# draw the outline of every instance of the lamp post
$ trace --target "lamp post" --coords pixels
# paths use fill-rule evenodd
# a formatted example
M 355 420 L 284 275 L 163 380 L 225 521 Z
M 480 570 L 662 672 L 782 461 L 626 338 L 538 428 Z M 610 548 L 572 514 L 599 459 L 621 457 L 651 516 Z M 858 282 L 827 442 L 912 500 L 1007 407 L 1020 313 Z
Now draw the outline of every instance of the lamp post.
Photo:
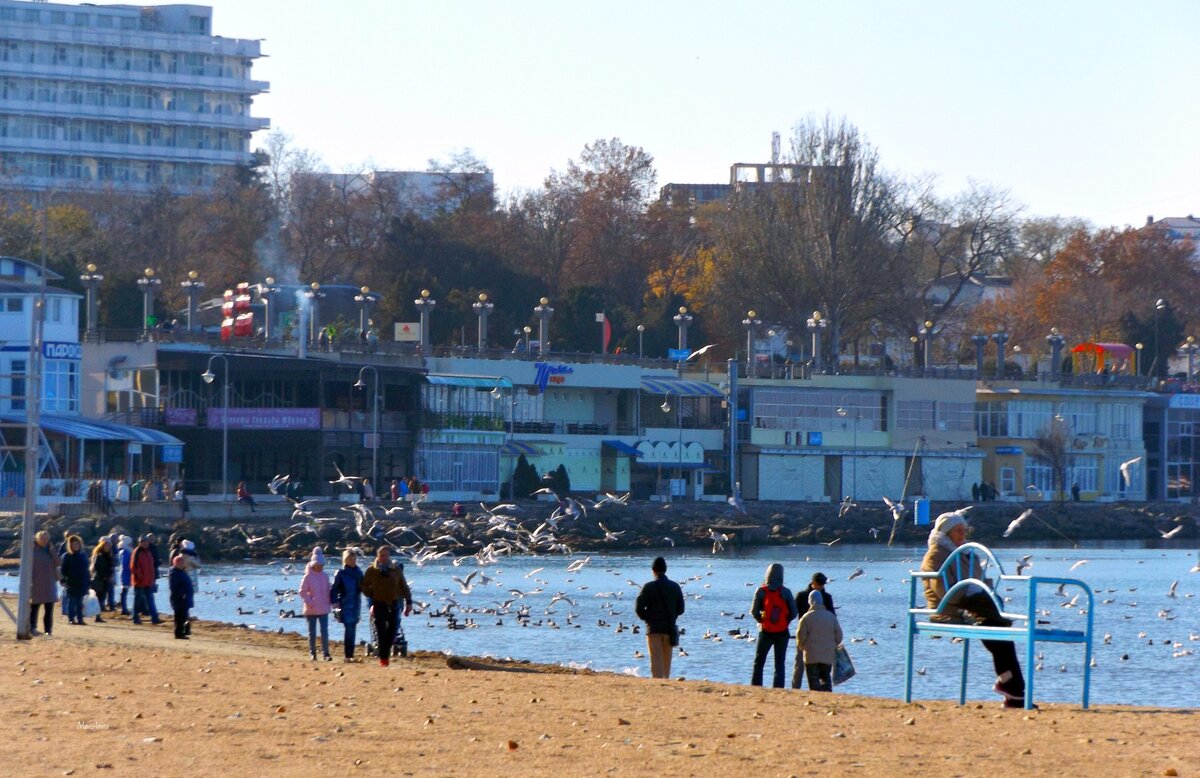
M 230 382 L 228 358 L 221 354 L 212 354 L 209 359 L 206 370 L 201 376 L 205 384 L 211 384 L 216 377 L 212 369 L 214 360 L 221 360 L 224 366 L 224 370 L 222 414 L 222 500 L 228 499 L 228 423 Z
M 639 360 L 643 358 L 644 354 L 643 343 L 645 328 L 644 324 L 638 324 L 636 328 L 638 333 L 638 341 L 639 351 L 638 349 Z
M 920 333 L 924 341 L 922 362 L 923 360 L 923 370 L 929 371 L 931 367 L 932 341 L 934 323 L 930 320 L 925 320 Z
M 550 306 L 550 300 L 546 297 L 540 297 L 539 305 L 534 308 L 535 315 L 539 318 L 539 355 L 543 355 L 549 351 L 549 321 L 554 312 L 554 308 Z
M 154 269 L 148 267 L 144 269 L 143 276 L 136 281 L 141 290 L 143 297 L 143 340 L 149 340 L 151 336 L 152 321 L 154 308 L 154 296 L 156 291 L 161 285 L 161 279 L 157 278 Z
M 319 316 L 319 302 L 326 294 L 320 291 L 320 283 L 315 281 L 310 284 L 309 290 L 304 293 L 305 298 L 308 300 L 310 312 L 309 325 L 309 338 L 310 342 L 319 344 L 319 335 L 321 331 Z
M 1144 347 L 1144 343 L 1138 341 L 1135 345 L 1135 374 L 1140 376 L 1143 365 L 1143 359 L 1142 354 Z
M 821 333 L 828 325 L 828 321 L 822 316 L 819 310 L 814 310 L 811 317 L 807 320 L 806 325 L 812 337 L 812 353 L 813 367 L 816 372 L 822 370 L 821 344 L 822 337 Z
M 756 330 L 763 322 L 759 319 L 755 310 L 752 309 L 747 312 L 747 317 L 742 321 L 747 333 L 747 377 L 754 375 L 753 371 L 755 367 L 756 352 L 755 345 L 755 334 Z
M 971 339 L 975 346 L 976 352 L 976 378 L 979 379 L 983 378 L 985 368 L 984 363 L 986 346 L 989 340 L 988 336 L 980 333 L 973 336 Z
M 1003 380 L 1005 373 L 1005 345 L 1009 339 L 1009 335 L 1002 327 L 992 336 L 997 345 L 997 357 L 996 380 Z
M 914 374 L 916 371 L 916 365 L 918 357 L 917 350 L 917 346 L 920 341 L 919 337 L 915 335 L 909 336 L 910 347 L 909 357 Z
M 1162 353 L 1160 346 L 1159 335 L 1160 324 L 1159 323 L 1161 312 L 1167 308 L 1166 301 L 1162 298 L 1158 298 L 1155 303 L 1154 326 L 1154 355 L 1152 363 L 1154 377 L 1157 378 L 1162 375 L 1161 357 Z
M 369 370 L 373 375 L 372 418 L 372 484 L 375 490 L 379 490 L 378 467 L 379 429 L 379 372 L 373 365 L 364 365 L 359 372 L 357 381 L 353 386 L 358 389 L 365 389 L 364 373 Z
M 679 309 L 678 314 L 673 317 L 678 329 L 678 343 L 677 348 L 682 351 L 688 349 L 688 339 L 687 335 L 689 326 L 693 320 L 693 315 L 689 314 L 687 307 L 681 306 Z
M 380 297 L 377 293 L 372 292 L 368 286 L 364 286 L 360 288 L 360 293 L 354 297 L 355 302 L 360 306 L 360 333 L 362 333 L 364 340 L 371 324 L 371 316 L 374 305 L 379 301 Z
M 1186 383 L 1190 384 L 1193 380 L 1195 363 L 1195 355 L 1196 351 L 1200 346 L 1196 341 L 1194 336 L 1188 335 L 1182 349 L 1186 352 L 1188 361 L 1188 366 L 1186 379 Z
M 420 325 L 420 348 L 423 353 L 429 350 L 430 344 L 430 336 L 429 327 L 431 314 L 436 304 L 436 300 L 432 299 L 428 289 L 422 289 L 418 298 L 414 300 L 414 305 L 418 308 Z
M 526 354 L 528 354 L 530 349 L 530 340 L 532 329 L 529 325 L 525 325 L 522 329 L 522 331 L 524 338 L 524 349 Z
M 858 408 L 856 403 L 852 419 L 853 423 L 852 434 L 852 451 L 851 455 L 852 465 L 852 479 L 851 492 L 850 496 L 852 501 L 857 499 L 857 465 L 856 461 L 857 453 L 857 430 L 859 415 Z M 836 410 L 836 414 L 844 420 L 848 415 L 848 411 L 846 407 L 846 400 L 849 395 L 842 395 L 839 406 Z
M 206 284 L 199 280 L 197 271 L 191 269 L 187 274 L 187 279 L 180 284 L 184 289 L 188 299 L 187 316 L 187 332 L 194 332 L 198 313 L 198 299 Z
M 86 272 L 80 275 L 80 279 L 86 289 L 86 327 L 85 334 L 92 337 L 98 329 L 98 295 L 99 287 L 105 277 L 97 272 L 97 266 L 93 263 L 89 263 L 86 267 Z
M 502 383 L 507 381 L 510 394 L 508 406 L 507 443 L 510 447 L 509 456 L 513 461 L 510 467 L 508 500 L 515 500 L 514 489 L 516 455 L 511 449 L 514 431 L 514 421 L 516 401 L 515 396 L 516 387 L 508 376 L 501 376 L 496 379 L 496 384 L 490 392 L 491 396 L 498 401 L 504 396 L 501 390 Z
M 274 277 L 267 276 L 264 284 L 259 286 L 259 297 L 263 300 L 265 309 L 264 314 L 264 334 L 265 340 L 270 341 L 274 338 L 275 334 L 274 320 L 277 315 L 276 304 L 280 290 Z
M 472 306 L 476 313 L 478 318 L 477 333 L 477 347 L 479 351 L 484 351 L 487 347 L 487 324 L 489 316 L 494 307 L 493 303 L 489 302 L 487 293 L 481 292 L 478 296 L 478 300 Z
M 1050 373 L 1052 378 L 1056 378 L 1060 376 L 1061 370 L 1060 362 L 1061 358 L 1061 351 L 1066 339 L 1061 334 L 1057 327 L 1052 327 L 1049 335 L 1046 336 L 1046 341 L 1051 349 L 1051 358 Z

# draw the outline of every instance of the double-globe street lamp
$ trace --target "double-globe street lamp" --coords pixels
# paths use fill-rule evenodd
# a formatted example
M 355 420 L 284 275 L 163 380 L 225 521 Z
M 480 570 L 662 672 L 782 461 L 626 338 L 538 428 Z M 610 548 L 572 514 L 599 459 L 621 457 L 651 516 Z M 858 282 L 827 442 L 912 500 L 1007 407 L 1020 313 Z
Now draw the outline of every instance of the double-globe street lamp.
M 369 370 L 373 375 L 372 416 L 372 459 L 371 482 L 377 496 L 379 493 L 378 466 L 379 432 L 379 405 L 380 399 L 378 370 L 373 365 L 364 365 L 359 372 L 357 381 L 353 386 L 357 389 L 365 389 L 364 373 Z
M 212 369 L 214 360 L 221 360 L 224 366 L 224 371 L 222 413 L 222 500 L 228 499 L 228 426 L 230 381 L 229 374 L 229 363 L 227 357 L 221 354 L 212 354 L 209 359 L 206 370 L 201 377 L 206 384 L 211 384 L 216 376 Z
M 515 398 L 516 386 L 508 376 L 498 376 L 495 385 L 491 390 L 490 394 L 494 400 L 500 401 L 503 396 L 502 387 L 506 384 L 509 391 L 507 435 L 507 444 L 509 448 L 509 456 L 513 461 L 510 467 L 508 500 L 515 500 L 514 486 L 516 459 L 515 453 L 512 449 L 516 400 Z

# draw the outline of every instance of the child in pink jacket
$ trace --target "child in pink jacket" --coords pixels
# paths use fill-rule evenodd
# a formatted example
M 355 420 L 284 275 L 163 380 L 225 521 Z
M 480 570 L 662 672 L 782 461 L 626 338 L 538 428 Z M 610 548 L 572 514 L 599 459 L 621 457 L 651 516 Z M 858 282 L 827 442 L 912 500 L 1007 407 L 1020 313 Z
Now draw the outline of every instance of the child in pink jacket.
M 303 611 L 308 623 L 310 658 L 315 661 L 317 657 L 315 642 L 317 625 L 319 624 L 321 637 L 323 657 L 325 661 L 331 661 L 328 640 L 328 618 L 331 608 L 331 584 L 327 574 L 323 571 L 325 560 L 323 550 L 319 547 L 315 547 L 306 568 L 305 574 L 300 585 L 299 594 L 303 603 Z

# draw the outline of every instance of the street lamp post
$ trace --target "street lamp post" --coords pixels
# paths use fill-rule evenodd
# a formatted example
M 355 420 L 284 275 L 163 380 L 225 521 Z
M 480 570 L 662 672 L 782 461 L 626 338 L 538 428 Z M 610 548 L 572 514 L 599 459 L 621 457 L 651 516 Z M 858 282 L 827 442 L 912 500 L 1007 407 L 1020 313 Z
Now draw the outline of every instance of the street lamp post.
M 277 315 L 276 304 L 280 290 L 274 277 L 267 276 L 264 284 L 259 286 L 259 294 L 264 303 L 264 337 L 266 341 L 271 341 L 275 335 L 274 319 Z
M 1061 334 L 1057 327 L 1052 327 L 1050 334 L 1046 336 L 1046 340 L 1051 349 L 1051 358 L 1050 373 L 1052 378 L 1058 378 L 1061 373 L 1061 351 L 1066 339 Z
M 1144 343 L 1138 341 L 1135 345 L 1135 374 L 1140 377 L 1143 366 L 1143 359 L 1142 354 L 1144 347 Z
M 534 308 L 534 311 L 539 320 L 539 355 L 545 355 L 549 350 L 549 321 L 554 312 L 554 308 L 550 306 L 550 300 L 546 297 L 540 297 L 539 305 Z
M 379 436 L 379 403 L 380 399 L 379 388 L 379 372 L 373 365 L 364 365 L 359 372 L 357 381 L 353 386 L 359 389 L 365 389 L 364 373 L 369 370 L 373 375 L 372 418 L 372 485 L 379 495 L 378 462 Z
M 184 289 L 188 299 L 187 316 L 187 332 L 194 332 L 198 315 L 198 300 L 200 295 L 205 287 L 205 283 L 199 280 L 197 271 L 191 269 L 187 274 L 187 279 L 180 284 Z
M 143 297 L 143 339 L 148 341 L 151 337 L 152 320 L 154 309 L 154 296 L 156 291 L 161 285 L 161 279 L 155 277 L 155 269 L 147 267 L 144 271 L 143 276 L 136 281 L 141 290 Z
M 644 324 L 638 324 L 636 329 L 638 333 L 638 344 L 639 348 L 638 350 L 639 360 L 643 358 L 644 354 L 643 343 L 645 328 Z
M 812 353 L 813 367 L 814 371 L 821 371 L 822 367 L 821 347 L 822 331 L 828 326 L 828 322 L 821 314 L 819 310 L 814 310 L 811 317 L 806 322 L 807 327 L 812 337 Z
M 857 430 L 859 415 L 858 407 L 856 402 L 854 409 L 852 436 L 852 450 L 851 454 L 852 466 L 852 479 L 851 492 L 850 496 L 852 501 L 857 500 Z M 848 395 L 842 395 L 839 406 L 836 410 L 836 414 L 843 419 L 847 417 L 849 412 L 845 406 Z
M 86 267 L 86 272 L 79 277 L 86 290 L 86 312 L 87 320 L 85 334 L 93 337 L 98 328 L 98 295 L 99 287 L 105 277 L 97 272 L 97 266 L 93 263 L 89 263 Z
M 430 335 L 429 328 L 431 313 L 436 305 L 436 301 L 430 297 L 430 291 L 427 289 L 422 289 L 418 298 L 414 300 L 414 305 L 418 308 L 420 325 L 420 346 L 422 353 L 426 353 L 430 347 Z
M 971 339 L 975 346 L 976 352 L 976 379 L 983 379 L 985 367 L 984 363 L 986 346 L 989 340 L 988 336 L 983 334 L 975 334 Z
M 1160 346 L 1159 333 L 1160 325 L 1159 323 L 1161 312 L 1166 309 L 1166 301 L 1162 298 L 1158 298 L 1155 303 L 1154 324 L 1154 354 L 1152 364 L 1154 377 L 1157 378 L 1162 375 L 1161 357 L 1162 353 Z
M 1190 384 L 1193 380 L 1195 369 L 1195 355 L 1196 351 L 1200 346 L 1196 341 L 1195 336 L 1189 335 L 1186 339 L 1185 343 L 1182 348 L 1187 354 L 1188 363 L 1186 383 Z
M 360 332 L 365 342 L 366 334 L 369 330 L 372 322 L 371 314 L 374 306 L 381 297 L 376 293 L 372 292 L 368 286 L 364 286 L 360 288 L 360 293 L 354 297 L 355 302 L 360 306 Z
M 932 342 L 934 323 L 930 320 L 925 320 L 923 327 L 920 331 L 924 341 L 922 365 L 924 371 L 929 371 L 931 368 Z
M 510 447 L 509 456 L 513 461 L 510 467 L 508 500 L 515 500 L 514 492 L 516 455 L 511 449 L 514 431 L 514 422 L 516 401 L 515 396 L 516 386 L 508 376 L 501 376 L 496 379 L 496 384 L 490 392 L 491 396 L 497 401 L 504 397 L 501 388 L 503 381 L 508 382 L 510 392 L 507 425 L 507 443 Z
M 1003 380 L 1005 375 L 1005 345 L 1009 339 L 1009 334 L 1002 328 L 995 332 L 992 336 L 997 345 L 997 356 L 996 379 Z
M 490 313 L 494 308 L 494 304 L 490 302 L 486 293 L 481 292 L 478 296 L 478 300 L 472 306 L 476 313 L 478 318 L 477 331 L 477 347 L 480 352 L 484 351 L 487 347 L 487 324 Z
M 755 336 L 756 330 L 763 322 L 759 319 L 755 310 L 752 309 L 747 312 L 747 317 L 742 321 L 747 333 L 747 376 L 749 377 L 754 375 L 753 371 L 755 367 L 756 352 L 755 345 Z
M 228 425 L 230 381 L 228 360 L 226 356 L 221 354 L 214 354 L 210 356 L 206 370 L 201 376 L 205 384 L 211 384 L 215 378 L 212 368 L 214 360 L 221 360 L 224 368 L 222 415 L 222 500 L 228 499 Z
M 526 325 L 521 329 L 524 337 L 524 350 L 527 355 L 530 350 L 530 341 L 532 329 L 529 325 Z
M 319 345 L 319 335 L 321 331 L 319 312 L 319 302 L 326 294 L 320 291 L 320 283 L 315 281 L 310 284 L 309 290 L 304 293 L 305 298 L 308 299 L 310 312 L 309 325 L 309 342 Z
M 678 329 L 678 343 L 677 348 L 682 351 L 688 350 L 688 329 L 693 320 L 693 315 L 689 314 L 687 307 L 681 306 L 677 315 L 673 317 Z

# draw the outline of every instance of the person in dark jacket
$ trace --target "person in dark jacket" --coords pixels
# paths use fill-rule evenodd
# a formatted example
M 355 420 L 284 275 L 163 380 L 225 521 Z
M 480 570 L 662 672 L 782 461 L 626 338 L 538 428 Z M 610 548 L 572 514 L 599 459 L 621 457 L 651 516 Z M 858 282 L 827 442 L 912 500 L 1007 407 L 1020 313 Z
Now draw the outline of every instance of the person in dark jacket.
M 172 560 L 172 568 L 169 575 L 169 585 L 170 601 L 174 616 L 174 639 L 189 639 L 189 610 L 194 604 L 194 591 L 191 579 L 186 570 L 186 559 L 181 555 L 176 555 Z
M 364 572 L 357 565 L 357 552 L 353 549 L 348 549 L 343 552 L 343 566 L 335 575 L 331 590 L 331 599 L 335 607 L 340 610 L 340 620 L 344 628 L 344 662 L 353 662 L 356 639 L 356 628 L 361 616 L 361 591 Z
M 59 556 L 52 547 L 50 535 L 47 531 L 42 530 L 36 533 L 32 561 L 32 576 L 30 621 L 29 628 L 30 634 L 35 636 L 41 634 L 36 628 L 39 606 L 44 607 L 43 626 L 45 636 L 52 634 L 54 605 L 57 601 L 58 586 L 61 576 Z
M 362 585 L 362 593 L 371 600 L 370 613 L 376 628 L 380 666 L 388 666 L 397 629 L 399 605 L 404 602 L 404 616 L 411 614 L 412 596 L 402 569 L 391 562 L 389 548 L 385 545 L 379 547 L 375 562 L 364 574 Z
M 811 583 L 796 599 L 801 619 L 810 609 L 808 604 L 812 591 L 819 591 L 822 597 L 824 609 L 836 616 L 832 596 L 826 591 L 827 578 L 823 572 L 817 572 L 812 576 Z M 802 680 L 808 677 L 802 652 L 798 650 L 794 665 L 792 681 L 792 689 L 802 689 Z
M 782 564 L 774 563 L 767 568 L 764 584 L 757 590 L 752 604 L 751 615 L 760 626 L 752 675 L 751 685 L 762 686 L 766 654 L 774 649 L 774 669 L 773 688 L 784 688 L 786 653 L 790 637 L 789 624 L 799 615 L 793 593 L 783 585 L 784 571 Z
M 651 568 L 654 579 L 643 586 L 636 599 L 636 613 L 646 624 L 646 635 L 652 678 L 669 678 L 672 658 L 672 647 L 678 644 L 677 618 L 684 613 L 685 605 L 680 585 L 666 577 L 667 565 L 664 557 L 656 557 Z
M 89 565 L 88 557 L 83 551 L 83 540 L 77 535 L 71 535 L 67 542 L 67 552 L 62 561 L 62 580 L 66 589 L 67 603 L 67 613 L 70 624 L 83 625 L 83 600 L 90 586 Z
M 153 594 L 156 584 L 157 569 L 151 548 L 152 536 L 148 534 L 142 536 L 132 554 L 130 568 L 134 594 L 133 623 L 140 624 L 142 614 L 151 615 L 153 625 L 162 623 L 158 616 Z
M 113 584 L 113 577 L 115 569 L 115 559 L 107 539 L 102 537 L 93 550 L 91 557 L 91 571 L 92 587 L 101 606 L 101 611 L 110 597 Z M 99 611 L 94 619 L 98 623 L 104 622 Z

